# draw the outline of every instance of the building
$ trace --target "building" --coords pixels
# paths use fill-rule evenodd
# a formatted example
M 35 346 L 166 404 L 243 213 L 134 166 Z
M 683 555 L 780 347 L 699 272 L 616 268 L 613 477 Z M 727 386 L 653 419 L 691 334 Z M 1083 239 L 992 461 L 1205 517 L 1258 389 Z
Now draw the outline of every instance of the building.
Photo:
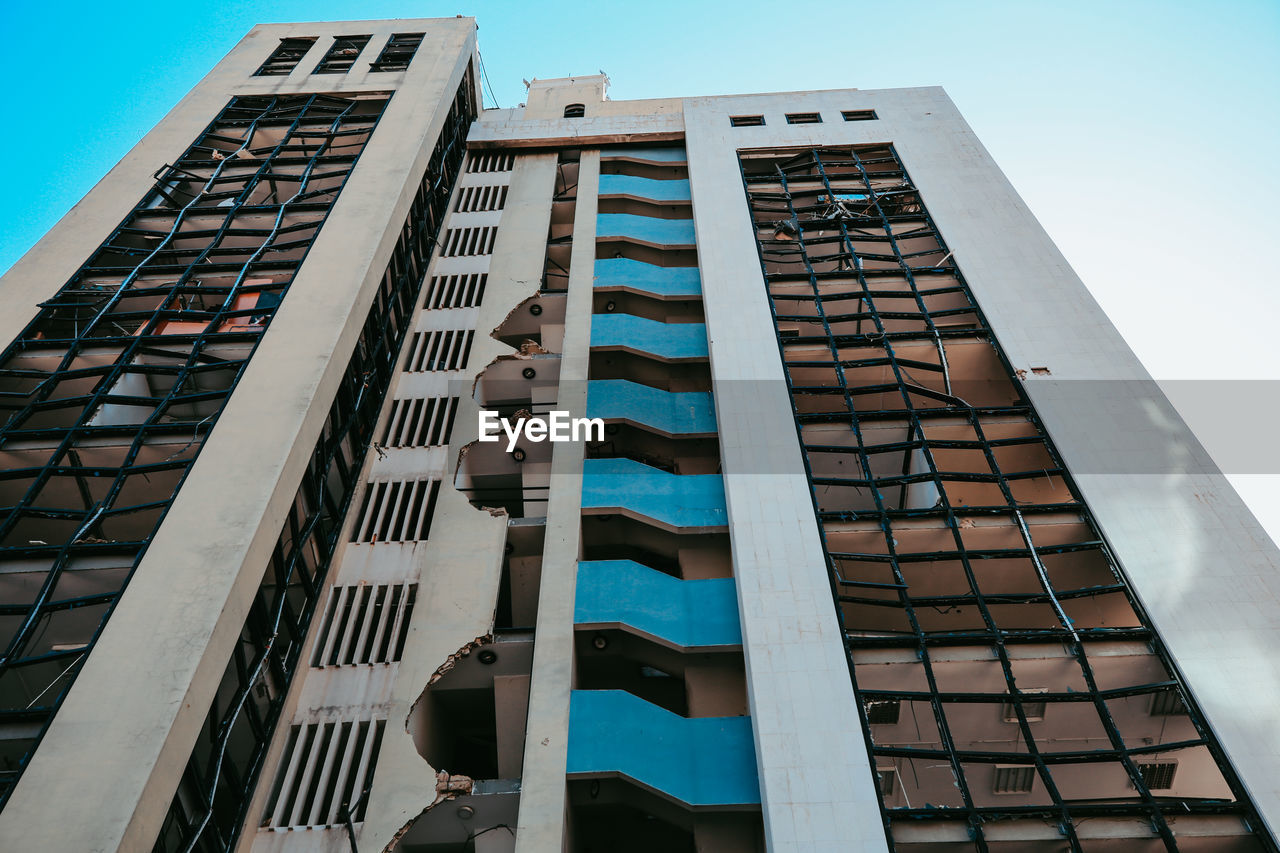
M 520 108 L 482 111 L 473 19 L 266 25 L 255 29 L 3 279 L 3 568 L 1 849 L 65 851 L 762 851 L 1273 851 L 1280 818 L 1280 675 L 1274 665 L 1280 556 L 1046 236 L 941 89 L 849 90 L 611 102 L 603 76 L 534 81 Z M 577 441 L 478 441 L 483 411 L 525 425 L 554 411 L 603 420 L 604 434 Z

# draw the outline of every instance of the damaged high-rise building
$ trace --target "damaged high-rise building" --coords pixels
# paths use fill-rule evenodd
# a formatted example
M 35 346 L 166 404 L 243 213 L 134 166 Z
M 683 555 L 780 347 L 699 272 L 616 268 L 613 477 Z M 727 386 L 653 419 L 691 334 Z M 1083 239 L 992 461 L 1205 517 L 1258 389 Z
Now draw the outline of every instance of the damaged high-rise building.
M 245 853 L 760 851 L 1275 853 L 1280 817 L 1280 556 L 1046 236 L 941 89 L 841 90 L 633 101 L 609 101 L 603 76 L 534 81 L 519 108 L 483 110 L 474 20 L 456 18 L 257 26 L 2 280 L 0 608 L 0 849 L 8 851 L 238 851 Z M 536 424 L 554 412 L 598 421 L 574 440 L 540 441 Z M 481 441 L 481 416 L 522 430 Z

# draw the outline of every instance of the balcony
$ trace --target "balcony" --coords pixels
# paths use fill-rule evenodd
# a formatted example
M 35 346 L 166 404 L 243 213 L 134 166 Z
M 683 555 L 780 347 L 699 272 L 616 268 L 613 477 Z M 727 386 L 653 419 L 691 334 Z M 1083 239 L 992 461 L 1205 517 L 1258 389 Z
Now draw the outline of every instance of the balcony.
M 584 515 L 618 513 L 676 530 L 712 531 L 727 528 L 727 517 L 723 481 L 719 474 L 693 475 L 675 475 L 626 458 L 588 459 L 584 461 L 582 504 Z
M 639 292 L 662 298 L 696 297 L 701 295 L 699 269 L 695 266 L 661 266 L 626 257 L 596 259 L 594 270 L 594 286 L 598 289 L 615 289 Z
M 575 624 L 580 627 L 607 627 L 626 626 L 685 649 L 741 645 L 742 640 L 737 605 L 735 582 L 731 579 L 681 580 L 630 560 L 579 562 L 575 604 Z
M 658 248 L 675 247 L 693 247 L 696 241 L 693 219 L 670 219 L 624 213 L 602 213 L 597 216 L 597 240 L 630 240 Z
M 601 174 L 598 193 L 602 197 L 623 197 L 665 202 L 687 202 L 691 200 L 690 187 L 688 180 L 675 179 L 665 180 L 622 174 Z
M 679 323 L 667 324 L 627 314 L 605 314 L 592 316 L 591 345 L 592 349 L 619 350 L 646 355 L 669 361 L 684 361 L 709 358 L 705 324 L 698 323 Z
M 570 777 L 622 775 L 691 807 L 743 806 L 761 803 L 750 717 L 683 718 L 620 690 L 575 690 L 571 697 L 567 772 Z
M 588 383 L 587 417 L 634 424 L 666 435 L 677 436 L 709 436 L 716 434 L 716 422 L 712 395 L 707 392 L 669 392 L 625 380 L 593 380 Z

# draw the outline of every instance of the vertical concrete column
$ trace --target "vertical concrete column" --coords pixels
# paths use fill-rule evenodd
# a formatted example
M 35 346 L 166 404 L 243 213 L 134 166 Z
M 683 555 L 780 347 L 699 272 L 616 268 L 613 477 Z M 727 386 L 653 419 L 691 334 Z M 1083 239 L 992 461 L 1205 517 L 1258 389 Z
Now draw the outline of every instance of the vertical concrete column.
M 584 445 L 565 441 L 554 446 L 532 671 L 516 848 L 519 853 L 561 853 L 565 835 L 566 782 L 569 707 L 573 673 L 573 619 L 577 561 L 579 556 Z M 583 151 L 580 162 L 557 409 L 585 417 L 600 160 L 599 151 Z
M 834 610 L 825 559 L 797 435 L 734 146 L 724 132 L 731 129 L 722 112 L 699 111 L 696 101 L 686 101 L 687 150 L 735 574 L 738 590 L 743 644 L 768 849 L 773 853 L 887 850 L 871 761 L 861 729 L 841 632 Z

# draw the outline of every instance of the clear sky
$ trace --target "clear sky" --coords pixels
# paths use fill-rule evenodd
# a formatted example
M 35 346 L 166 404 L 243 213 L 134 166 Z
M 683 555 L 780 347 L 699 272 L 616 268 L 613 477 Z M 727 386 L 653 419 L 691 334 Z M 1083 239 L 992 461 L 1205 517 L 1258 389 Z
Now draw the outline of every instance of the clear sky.
M 616 99 L 855 87 L 943 86 L 1150 371 L 1169 391 L 1274 537 L 1280 539 L 1280 374 L 1278 265 L 1280 261 L 1280 1 L 1128 2 L 861 2 L 565 2 L 285 2 L 0 2 L 0 71 L 12 82 L 6 133 L 0 136 L 0 271 L 8 268 L 216 63 L 255 22 L 468 15 L 478 18 L 481 51 L 498 106 L 511 107 L 523 99 L 522 79 L 608 72 Z M 1247 380 L 1224 386 L 1202 380 Z

